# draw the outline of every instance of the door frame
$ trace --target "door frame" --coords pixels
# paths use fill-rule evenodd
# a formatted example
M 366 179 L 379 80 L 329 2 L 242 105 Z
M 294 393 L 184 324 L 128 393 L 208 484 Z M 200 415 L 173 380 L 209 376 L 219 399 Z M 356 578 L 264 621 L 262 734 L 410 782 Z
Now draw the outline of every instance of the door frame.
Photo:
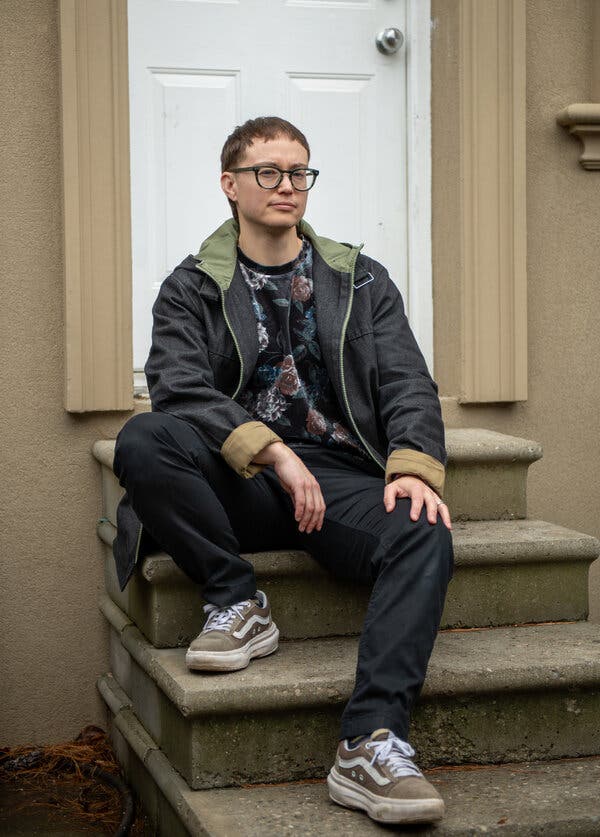
M 66 362 L 65 407 L 71 412 L 133 409 L 131 229 L 129 174 L 129 105 L 127 59 L 127 0 L 60 0 L 65 234 Z M 430 0 L 407 0 L 406 48 L 411 52 L 407 64 L 407 190 L 409 203 L 408 258 L 408 292 L 412 327 L 431 368 L 433 355 L 433 313 L 431 251 L 431 88 Z
M 432 174 L 431 99 L 431 25 L 430 0 L 407 0 L 407 48 L 409 52 L 406 77 L 407 91 L 407 189 L 408 211 L 408 285 L 406 305 L 410 313 L 410 323 L 430 370 L 434 375 L 432 256 Z

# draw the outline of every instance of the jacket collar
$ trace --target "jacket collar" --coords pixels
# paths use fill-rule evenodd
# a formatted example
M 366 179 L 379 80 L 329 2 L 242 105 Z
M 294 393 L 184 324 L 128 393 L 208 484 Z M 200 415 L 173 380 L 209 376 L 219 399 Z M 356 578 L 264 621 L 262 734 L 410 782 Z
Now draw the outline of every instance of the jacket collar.
M 204 241 L 196 257 L 196 268 L 209 275 L 224 291 L 228 290 L 233 278 L 237 260 L 237 245 L 239 234 L 239 226 L 236 220 L 232 218 L 225 222 Z M 362 247 L 338 242 L 317 235 L 306 221 L 301 220 L 298 227 L 300 234 L 306 236 L 323 259 L 332 269 L 345 273 L 353 274 L 358 255 Z

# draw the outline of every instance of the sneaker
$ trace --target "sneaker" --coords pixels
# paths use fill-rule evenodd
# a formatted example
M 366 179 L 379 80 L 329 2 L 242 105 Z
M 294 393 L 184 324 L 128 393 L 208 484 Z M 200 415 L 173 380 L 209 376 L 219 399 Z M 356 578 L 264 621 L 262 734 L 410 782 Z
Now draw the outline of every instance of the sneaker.
M 327 780 L 330 797 L 334 802 L 347 807 L 364 810 L 374 820 L 384 823 L 408 823 L 431 822 L 441 819 L 444 814 L 444 803 L 439 793 L 427 780 L 411 760 L 415 753 L 411 746 L 396 736 L 389 729 L 380 729 L 353 744 L 350 740 L 340 741 L 335 761 Z
M 205 605 L 204 610 L 207 614 L 206 622 L 200 634 L 190 645 L 186 654 L 186 664 L 191 670 L 233 671 L 246 668 L 252 658 L 265 656 L 277 651 L 279 632 L 271 617 L 270 607 L 265 594 L 258 590 L 255 597 L 230 606 L 220 608 L 212 604 Z

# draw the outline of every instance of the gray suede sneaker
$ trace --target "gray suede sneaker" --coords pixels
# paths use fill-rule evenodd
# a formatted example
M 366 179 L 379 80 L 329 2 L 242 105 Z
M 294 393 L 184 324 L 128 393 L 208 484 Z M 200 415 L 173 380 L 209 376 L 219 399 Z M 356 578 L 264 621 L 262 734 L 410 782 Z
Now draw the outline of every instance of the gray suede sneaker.
M 271 617 L 270 607 L 265 594 L 258 590 L 254 598 L 221 608 L 209 603 L 203 607 L 208 616 L 200 635 L 190 645 L 186 654 L 186 665 L 193 670 L 232 671 L 245 668 L 252 658 L 265 656 L 277 651 L 279 632 Z
M 353 745 L 349 740 L 340 742 L 335 761 L 327 780 L 330 798 L 340 805 L 363 810 L 374 820 L 384 823 L 412 823 L 433 822 L 442 818 L 444 814 L 444 803 L 439 793 L 425 778 L 411 760 L 415 753 L 411 746 L 393 734 L 390 730 L 380 729 Z

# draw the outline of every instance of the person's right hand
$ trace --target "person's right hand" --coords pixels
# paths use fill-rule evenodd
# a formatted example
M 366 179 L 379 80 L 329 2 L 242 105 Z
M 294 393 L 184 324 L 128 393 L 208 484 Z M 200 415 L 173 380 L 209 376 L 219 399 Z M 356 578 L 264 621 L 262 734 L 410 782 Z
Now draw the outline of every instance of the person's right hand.
M 293 503 L 299 531 L 309 534 L 315 529 L 321 531 L 326 507 L 318 481 L 301 460 L 291 449 L 282 442 L 272 442 L 252 458 L 255 463 L 272 465 L 284 490 L 291 496 Z

